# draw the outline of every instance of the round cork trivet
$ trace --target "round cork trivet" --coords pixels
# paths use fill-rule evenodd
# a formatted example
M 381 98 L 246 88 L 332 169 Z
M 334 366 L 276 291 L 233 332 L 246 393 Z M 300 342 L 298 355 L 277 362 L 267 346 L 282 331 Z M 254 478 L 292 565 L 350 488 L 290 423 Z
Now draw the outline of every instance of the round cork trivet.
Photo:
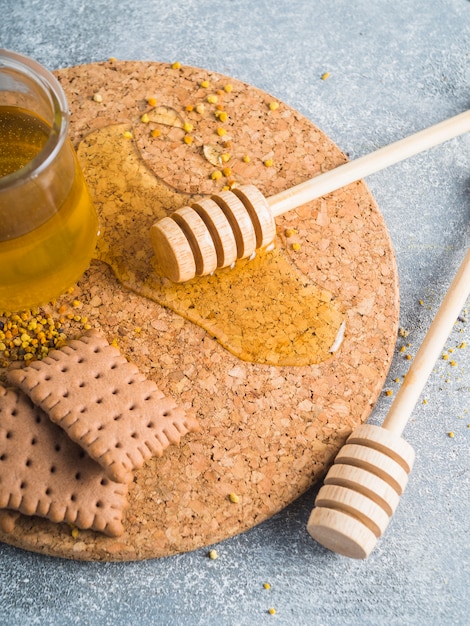
M 195 412 L 202 427 L 136 472 L 129 491 L 129 505 L 124 518 L 125 533 L 116 540 L 90 531 L 72 532 L 69 526 L 20 515 L 10 532 L 0 532 L 0 540 L 38 553 L 84 560 L 119 561 L 160 557 L 203 547 L 245 531 L 280 511 L 321 478 L 352 429 L 367 419 L 383 385 L 394 350 L 398 321 L 399 299 L 395 259 L 384 221 L 366 185 L 359 181 L 277 219 L 278 245 L 284 247 L 295 266 L 316 284 L 330 291 L 343 305 L 346 317 L 346 335 L 337 353 L 317 365 L 279 367 L 243 361 L 232 355 L 203 329 L 174 312 L 123 287 L 105 262 L 96 259 L 73 292 L 55 303 L 64 310 L 74 300 L 75 312 L 103 331 L 109 341 L 117 340 L 120 350 L 178 404 Z M 92 131 L 114 124 L 129 125 L 136 145 L 148 167 L 169 190 L 190 199 L 220 191 L 230 176 L 238 182 L 255 184 L 268 197 L 348 160 L 330 139 L 301 114 L 254 87 L 206 70 L 147 62 L 110 61 L 56 71 L 68 98 L 71 111 L 71 137 L 75 146 Z M 163 117 L 175 110 L 181 118 L 194 120 L 194 143 L 184 143 L 185 130 L 171 122 L 164 141 L 153 141 L 142 115 L 157 108 Z M 215 168 L 201 150 L 202 145 L 228 149 L 234 156 L 230 173 L 219 181 L 210 177 Z M 207 112 L 211 106 L 230 112 L 230 144 L 221 145 L 216 129 L 221 118 Z M 295 239 L 282 237 L 288 227 Z M 216 94 L 219 107 L 207 100 Z

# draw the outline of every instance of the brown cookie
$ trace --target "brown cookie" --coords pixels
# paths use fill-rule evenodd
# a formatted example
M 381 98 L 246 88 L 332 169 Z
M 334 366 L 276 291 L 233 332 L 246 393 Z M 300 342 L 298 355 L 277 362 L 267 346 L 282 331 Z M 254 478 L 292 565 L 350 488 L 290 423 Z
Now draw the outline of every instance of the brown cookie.
M 118 482 L 129 482 L 132 477 L 132 471 L 139 468 L 152 456 L 160 456 L 170 444 L 179 442 L 186 433 L 198 430 L 198 420 L 186 415 L 171 398 L 166 398 L 154 382 L 149 380 L 114 347 L 109 344 L 97 331 L 90 331 L 78 340 L 73 340 L 59 350 L 53 350 L 43 361 L 36 361 L 26 368 L 12 371 L 8 374 L 8 382 L 19 387 L 39 406 L 47 413 L 52 421 L 57 424 L 96 461 L 100 464 L 111 479 Z
M 15 524 L 19 516 L 19 512 L 6 509 L 0 509 L 0 530 L 6 533 L 14 532 L 13 531 L 15 527 Z
M 55 522 L 69 522 L 82 529 L 93 529 L 114 537 L 123 534 L 122 516 L 127 504 L 127 486 L 109 480 L 100 465 L 90 459 L 82 449 L 68 438 L 62 429 L 54 425 L 40 408 L 33 405 L 29 398 L 19 390 L 0 386 L 0 508 L 20 512 L 26 515 L 37 515 Z M 3 512 L 2 517 L 2 529 L 14 523 L 14 515 Z

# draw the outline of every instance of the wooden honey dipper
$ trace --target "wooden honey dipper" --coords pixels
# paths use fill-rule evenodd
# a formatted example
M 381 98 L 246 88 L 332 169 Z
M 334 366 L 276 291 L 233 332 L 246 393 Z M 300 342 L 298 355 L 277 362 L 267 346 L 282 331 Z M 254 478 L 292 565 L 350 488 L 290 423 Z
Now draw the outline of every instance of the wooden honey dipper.
M 454 324 L 470 293 L 470 247 L 422 343 L 389 411 L 381 427 L 365 423 L 355 429 L 336 457 L 315 500 L 315 506 L 308 520 L 307 529 L 311 536 L 328 549 L 348 557 L 364 559 L 368 556 L 387 527 L 406 485 L 414 460 L 414 450 L 401 436 L 414 407 Z
M 266 199 L 254 185 L 244 185 L 176 210 L 172 214 L 157 221 L 149 230 L 156 259 L 164 275 L 174 282 L 184 282 L 195 277 L 212 274 L 218 268 L 231 267 L 237 259 L 248 258 L 255 254 L 256 249 L 268 247 L 274 241 L 276 232 L 275 218 L 297 207 L 419 153 L 470 130 L 470 110 L 458 115 L 357 159 L 349 162 Z

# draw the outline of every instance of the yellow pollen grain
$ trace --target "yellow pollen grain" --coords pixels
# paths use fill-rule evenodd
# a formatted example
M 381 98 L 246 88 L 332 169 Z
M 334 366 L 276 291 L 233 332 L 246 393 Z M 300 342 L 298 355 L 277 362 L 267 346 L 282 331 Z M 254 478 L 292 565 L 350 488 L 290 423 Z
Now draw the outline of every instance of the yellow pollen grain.
M 386 390 L 385 393 L 386 396 L 392 396 L 393 394 L 393 390 Z
M 221 172 L 217 170 L 213 172 L 212 171 L 211 177 L 213 180 L 217 180 L 221 178 L 222 178 L 222 172 Z
M 268 104 L 270 110 L 273 111 L 277 110 L 279 107 L 279 103 L 274 101 L 272 102 L 270 102 L 269 105 Z
M 189 133 L 193 131 L 194 127 L 190 122 L 185 122 L 183 126 L 183 130 L 187 133 Z
M 128 139 L 131 139 L 133 135 L 132 134 L 130 131 L 125 131 L 124 133 L 123 131 L 123 136 Z
M 161 135 L 161 131 L 159 129 L 155 129 L 151 131 L 151 136 L 155 138 L 160 136 Z
M 229 500 L 233 503 L 238 503 L 239 501 L 239 496 L 235 493 L 230 493 L 229 496 Z
M 99 93 L 95 93 L 93 96 L 93 100 L 98 103 L 101 103 L 103 100 L 102 95 Z
M 205 80 L 201 82 L 201 87 L 206 88 L 207 88 L 211 85 L 210 84 L 208 80 Z
M 200 103 L 201 104 L 196 105 L 195 109 L 197 113 L 202 114 L 204 113 L 205 109 L 205 108 L 204 104 Z
M 181 67 L 181 63 L 177 61 L 173 63 L 172 62 L 171 68 L 174 69 L 180 69 Z
M 324 72 L 321 76 L 321 80 L 327 80 L 329 78 L 330 74 L 329 72 Z
M 231 93 L 233 91 L 233 87 L 232 84 L 229 83 L 224 86 L 224 91 L 227 93 Z
M 193 142 L 193 137 L 190 135 L 185 135 L 183 139 L 184 143 L 188 145 L 191 145 Z
M 211 94 L 207 96 L 207 102 L 211 104 L 216 104 L 218 101 L 218 96 L 214 94 Z
M 72 314 L 55 319 L 51 315 L 43 316 L 37 311 L 33 312 L 29 311 L 20 314 L 10 314 L 2 323 L 2 329 L 0 333 L 0 350 L 2 354 L 2 362 L 6 368 L 8 364 L 7 358 L 11 361 L 19 361 L 23 360 L 29 362 L 34 359 L 40 359 L 46 356 L 51 349 L 60 347 L 65 344 L 67 336 L 63 331 L 62 327 L 67 319 L 81 318 Z M 63 305 L 57 308 L 62 311 L 68 307 Z
M 215 549 L 211 549 L 208 554 L 209 558 L 213 560 L 217 559 L 218 558 L 218 554 L 216 550 Z
M 264 161 L 264 165 L 267 167 L 272 167 L 273 165 L 273 159 L 268 159 Z
M 216 111 L 215 116 L 218 119 L 222 122 L 226 122 L 228 119 L 228 114 L 224 111 Z
M 216 131 L 217 133 L 217 135 L 221 136 L 221 137 L 226 135 L 227 133 L 226 129 L 222 128 L 223 127 L 218 127 Z
M 296 242 L 292 244 L 292 250 L 296 251 L 296 252 L 300 251 L 301 247 L 301 244 L 297 242 Z
M 242 158 L 243 162 L 246 163 L 250 163 L 251 161 L 251 157 L 248 155 L 244 155 Z
M 141 116 L 141 122 L 145 124 L 149 123 L 149 117 L 147 113 L 146 113 Z

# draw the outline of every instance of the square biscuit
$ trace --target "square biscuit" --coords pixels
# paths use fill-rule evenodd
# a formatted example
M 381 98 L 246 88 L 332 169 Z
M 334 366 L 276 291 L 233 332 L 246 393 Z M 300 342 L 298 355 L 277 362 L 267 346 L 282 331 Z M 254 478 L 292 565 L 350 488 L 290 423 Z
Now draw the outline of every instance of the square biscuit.
M 126 483 L 132 479 L 132 472 L 142 466 L 151 456 L 161 456 L 168 445 L 179 443 L 182 436 L 199 428 L 197 420 L 187 415 L 172 399 L 165 397 L 156 384 L 148 379 L 97 331 L 89 331 L 79 339 L 71 341 L 60 349 L 51 351 L 42 361 L 35 361 L 25 368 L 11 371 L 7 375 L 9 383 L 17 386 L 48 414 L 51 420 L 65 431 L 69 437 L 84 449 L 91 458 L 101 465 L 111 480 Z
M 0 530 L 5 533 L 10 533 L 14 531 L 16 521 L 20 515 L 19 512 L 6 509 L 0 509 Z
M 14 511 L 30 516 L 37 515 L 57 523 L 66 522 L 75 524 L 78 528 L 95 530 L 111 536 L 120 536 L 123 532 L 122 517 L 127 504 L 127 485 L 112 482 L 105 474 L 101 466 L 88 457 L 80 447 L 69 439 L 62 429 L 51 422 L 46 414 L 19 390 L 0 386 L 0 499 L 1 527 L 5 532 L 10 530 L 15 518 Z

